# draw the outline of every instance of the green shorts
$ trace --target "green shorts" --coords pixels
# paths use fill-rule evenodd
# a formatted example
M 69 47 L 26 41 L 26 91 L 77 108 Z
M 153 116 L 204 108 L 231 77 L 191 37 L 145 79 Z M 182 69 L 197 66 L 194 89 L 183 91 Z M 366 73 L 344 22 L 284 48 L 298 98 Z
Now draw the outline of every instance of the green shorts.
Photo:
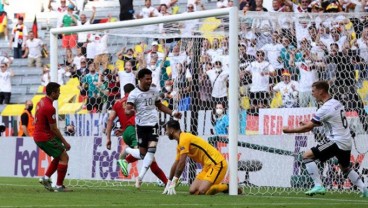
M 137 145 L 138 147 L 136 136 L 135 126 L 128 126 L 123 133 L 123 139 L 125 143 L 125 144 L 132 148 L 136 147 Z
M 52 158 L 57 158 L 66 150 L 64 146 L 61 141 L 61 139 L 57 137 L 54 137 L 48 141 L 44 142 L 36 142 L 37 146 L 41 149 L 48 155 L 54 157 Z

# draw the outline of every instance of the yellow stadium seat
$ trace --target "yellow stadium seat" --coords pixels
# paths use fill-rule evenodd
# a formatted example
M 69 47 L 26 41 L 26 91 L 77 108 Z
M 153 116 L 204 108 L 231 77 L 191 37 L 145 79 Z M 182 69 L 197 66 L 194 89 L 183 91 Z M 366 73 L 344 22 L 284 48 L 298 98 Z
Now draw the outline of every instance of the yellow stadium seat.
M 20 116 L 22 114 L 25 107 L 25 105 L 23 104 L 7 104 L 5 108 L 3 110 L 1 114 L 1 116 Z
M 84 104 L 85 103 L 66 103 L 61 107 L 59 108 L 58 112 L 60 115 L 69 114 L 74 114 L 81 110 Z
M 281 106 L 282 104 L 282 100 L 281 93 L 279 92 L 277 92 L 275 96 L 272 100 L 270 105 L 272 109 L 273 108 L 277 108 Z
M 250 107 L 250 102 L 248 97 L 246 96 L 242 97 L 241 98 L 241 108 L 244 109 L 249 109 Z
M 44 93 L 43 89 L 44 91 L 44 86 L 40 85 L 42 86 L 39 86 L 37 90 L 37 94 L 43 94 Z

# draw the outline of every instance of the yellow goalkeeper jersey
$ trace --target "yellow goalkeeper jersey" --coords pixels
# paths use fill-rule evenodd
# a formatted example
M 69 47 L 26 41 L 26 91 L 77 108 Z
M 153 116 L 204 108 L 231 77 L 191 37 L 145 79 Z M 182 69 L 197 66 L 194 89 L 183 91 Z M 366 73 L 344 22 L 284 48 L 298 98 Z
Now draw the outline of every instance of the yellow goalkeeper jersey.
M 177 148 L 177 153 L 176 160 L 179 160 L 181 154 L 186 154 L 196 162 L 202 164 L 202 166 L 205 166 L 216 165 L 222 161 L 225 160 L 222 154 L 215 148 L 206 141 L 201 138 L 190 133 L 182 132 L 180 135 L 179 142 Z

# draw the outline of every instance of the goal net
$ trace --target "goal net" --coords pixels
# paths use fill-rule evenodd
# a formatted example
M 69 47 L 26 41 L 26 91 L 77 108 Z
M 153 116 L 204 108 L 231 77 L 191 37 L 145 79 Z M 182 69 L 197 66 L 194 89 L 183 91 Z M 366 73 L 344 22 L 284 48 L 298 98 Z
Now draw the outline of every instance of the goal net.
M 367 180 L 368 160 L 365 156 L 368 148 L 365 138 L 368 127 L 367 115 L 363 105 L 367 103 L 368 84 L 367 80 L 368 42 L 368 28 L 366 14 L 329 14 L 257 13 L 249 12 L 245 15 L 239 13 L 238 62 L 239 89 L 233 91 L 229 90 L 231 73 L 230 68 L 231 62 L 229 40 L 229 16 L 216 16 L 141 26 L 131 26 L 117 29 L 107 28 L 102 24 L 91 30 L 82 32 L 88 37 L 84 58 L 75 54 L 84 52 L 75 48 L 71 50 L 74 58 L 71 65 L 65 49 L 56 50 L 58 63 L 64 66 L 65 74 L 58 71 L 59 77 L 65 79 L 64 94 L 75 93 L 77 98 L 71 105 L 59 106 L 66 115 L 60 115 L 66 126 L 74 126 L 73 141 L 77 146 L 71 153 L 71 166 L 68 177 L 71 185 L 88 186 L 129 185 L 139 173 L 140 161 L 130 165 L 129 177 L 123 177 L 116 163 L 119 152 L 126 146 L 122 140 L 113 136 L 112 152 L 105 149 L 106 138 L 104 132 L 107 117 L 113 103 L 123 95 L 123 87 L 142 67 L 153 70 L 153 84 L 160 89 L 162 102 L 170 108 L 180 110 L 184 115 L 180 121 L 182 129 L 202 137 L 217 148 L 228 159 L 231 151 L 228 147 L 230 130 L 235 123 L 229 119 L 229 97 L 234 95 L 238 98 L 237 109 L 239 115 L 237 179 L 251 194 L 299 193 L 311 187 L 313 183 L 301 161 L 301 156 L 304 151 L 325 141 L 323 129 L 299 135 L 282 135 L 282 126 L 298 126 L 301 121 L 309 120 L 318 107 L 311 94 L 311 83 L 318 80 L 329 80 L 332 95 L 344 104 L 347 112 L 349 126 L 355 133 L 351 161 L 354 168 Z M 356 189 L 343 175 L 334 157 L 333 158 L 323 164 L 318 164 L 326 188 L 339 192 L 352 191 Z M 155 160 L 167 175 L 175 157 L 175 143 L 168 140 L 164 133 L 164 125 L 170 118 L 160 113 L 160 138 Z M 182 177 L 183 184 L 191 184 L 201 167 L 189 159 Z M 149 172 L 144 181 L 156 183 L 157 178 Z M 75 141 L 75 137 L 82 137 L 82 141 Z M 84 27 L 77 27 L 81 32 Z M 73 106 L 80 106 L 73 111 Z M 84 157 L 89 157 L 86 163 Z

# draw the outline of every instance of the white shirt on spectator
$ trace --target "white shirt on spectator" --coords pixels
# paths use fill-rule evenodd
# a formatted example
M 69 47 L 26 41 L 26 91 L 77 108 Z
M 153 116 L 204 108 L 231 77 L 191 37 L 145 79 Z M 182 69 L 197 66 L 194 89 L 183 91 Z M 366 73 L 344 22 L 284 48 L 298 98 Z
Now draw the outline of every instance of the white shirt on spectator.
M 29 39 L 26 41 L 25 46 L 28 48 L 29 52 L 28 57 L 31 58 L 38 58 L 42 56 L 41 52 L 43 44 L 42 40 L 41 40 L 37 38 L 33 38 L 33 40 Z
M 212 69 L 207 71 L 206 72 L 211 82 L 212 86 L 212 94 L 211 92 L 212 97 L 217 98 L 227 97 L 227 83 L 229 75 L 229 73 L 227 70 L 223 70 L 219 72 L 221 73 L 216 72 L 216 70 Z
M 149 69 L 152 71 L 152 83 L 156 88 L 156 90 L 157 88 L 160 92 L 161 90 L 160 80 L 161 76 L 160 61 L 156 61 L 158 62 L 154 65 L 152 65 L 148 64 L 147 67 Z
M 120 82 L 121 89 L 123 89 L 126 84 L 130 83 L 134 85 L 135 87 L 136 85 L 136 81 L 134 73 L 132 71 L 128 73 L 129 72 L 123 71 L 119 71 L 118 74 Z M 121 98 L 125 97 L 124 96 L 124 93 L 121 93 Z
M 199 23 L 199 19 L 194 19 L 190 20 L 184 21 L 183 22 L 184 27 L 181 30 L 181 35 L 185 37 L 185 36 L 190 37 L 193 35 L 193 32 L 197 27 Z M 189 13 L 187 12 L 183 12 L 187 14 Z
M 227 8 L 228 6 L 228 0 L 221 0 L 223 1 L 218 1 L 216 5 L 217 5 L 217 8 Z
M 28 35 L 28 31 L 26 26 L 25 24 L 21 25 L 17 24 L 14 24 L 13 29 L 12 28 L 11 32 L 13 36 L 14 40 L 12 43 L 12 47 L 18 47 L 18 43 L 22 44 L 23 46 L 24 42 L 22 41 L 26 40 L 26 36 Z M 22 31 L 23 39 L 19 39 L 20 31 L 17 30 L 21 30 L 22 28 Z M 15 34 L 14 32 L 15 30 Z
M 172 75 L 171 74 L 172 79 L 174 79 L 178 76 L 178 72 L 176 68 L 176 65 L 179 63 L 183 64 L 187 57 L 186 52 L 184 52 L 180 53 L 180 54 L 176 56 L 171 53 L 170 52 L 168 56 L 170 60 L 171 73 Z
M 263 76 L 262 77 L 261 72 L 273 72 L 275 71 L 273 67 L 269 62 L 265 61 L 261 62 L 255 61 L 251 63 L 245 70 L 251 73 L 252 77 L 252 83 L 250 89 L 251 92 L 263 92 L 261 91 L 269 92 L 269 75 L 265 75 Z
M 364 42 L 363 38 L 359 38 L 357 41 L 357 44 L 360 52 L 359 55 L 366 61 L 364 62 L 368 62 L 368 44 L 365 42 Z
M 86 43 L 88 38 L 88 34 L 90 33 L 86 32 L 79 32 L 78 35 L 78 41 L 76 42 L 81 43 Z M 80 20 L 79 22 L 78 20 L 77 25 L 80 26 L 85 26 L 90 25 L 90 20 L 87 20 L 83 25 Z
M 9 70 L 9 69 L 4 72 L 3 73 L 0 69 L 0 92 L 11 92 L 11 74 Z
M 155 17 L 160 15 L 157 9 L 153 7 L 152 6 L 148 8 L 145 5 L 145 8 L 144 6 L 139 14 L 143 19 L 148 18 L 150 18 L 150 14 L 153 13 L 153 17 L 154 15 Z M 144 26 L 144 32 L 150 31 L 154 31 L 158 29 L 158 25 L 148 25 Z
M 317 74 L 316 70 L 311 70 L 310 65 L 309 67 L 310 61 L 307 60 L 306 62 L 297 62 L 295 63 L 298 68 L 299 68 L 300 74 L 299 87 L 298 91 L 301 92 L 311 92 L 312 90 L 312 84 L 316 81 L 318 80 Z
M 73 63 L 76 67 L 76 69 L 80 69 L 81 67 L 81 60 L 86 58 L 82 55 L 80 56 L 75 56 L 73 60 Z
M 89 38 L 89 41 L 86 48 L 86 55 L 87 57 L 85 58 L 90 59 L 94 59 L 95 55 L 96 55 L 96 51 L 95 50 L 96 47 L 95 44 L 96 46 L 95 42 L 92 41 L 92 38 L 95 38 L 91 35 Z
M 93 39 L 92 40 L 95 44 L 95 56 L 103 54 L 107 54 L 108 53 L 107 40 L 108 35 L 106 34 L 102 35 L 102 36 L 98 34 L 94 34 L 96 35 L 93 35 Z
M 150 52 L 146 54 L 146 63 L 150 63 L 151 59 L 151 52 Z M 164 53 L 162 53 L 157 51 L 156 54 L 157 52 L 158 57 L 158 61 L 162 60 L 164 57 Z
M 345 36 L 341 36 L 338 41 L 334 41 L 332 37 L 328 39 L 321 39 L 322 42 L 328 49 L 329 52 L 331 50 L 330 46 L 332 43 L 336 43 L 339 47 L 339 52 L 342 52 L 343 46 L 347 39 L 347 37 Z
M 283 68 L 283 64 L 278 61 L 278 59 L 281 53 L 281 50 L 284 48 L 282 44 L 278 43 L 274 44 L 273 43 L 269 43 L 265 45 L 260 49 L 264 51 L 265 51 L 269 62 L 272 64 L 273 68 L 278 69 L 279 69 Z
M 64 85 L 64 81 L 65 69 L 62 67 L 58 69 L 58 84 L 63 85 Z
M 295 80 L 290 80 L 290 81 L 287 85 L 284 81 L 280 82 L 273 87 L 273 90 L 277 92 L 279 91 L 281 93 L 282 97 L 282 106 L 287 108 L 296 107 L 298 102 L 297 96 L 298 82 L 294 81 Z M 295 91 L 294 91 L 292 86 L 294 86 Z

